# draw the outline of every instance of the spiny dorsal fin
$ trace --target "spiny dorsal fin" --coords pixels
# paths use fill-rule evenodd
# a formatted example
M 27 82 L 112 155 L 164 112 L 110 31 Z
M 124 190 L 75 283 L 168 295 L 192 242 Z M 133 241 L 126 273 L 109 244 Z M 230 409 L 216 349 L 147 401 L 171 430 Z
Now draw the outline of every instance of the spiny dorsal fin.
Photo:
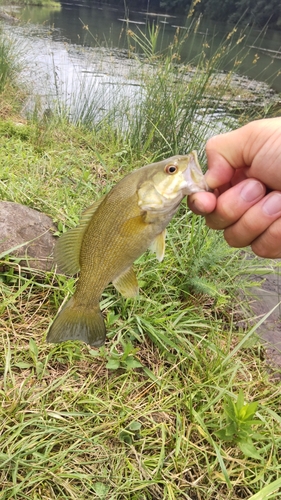
M 156 237 L 151 244 L 149 248 L 150 248 L 151 251 L 156 253 L 156 257 L 160 263 L 163 259 L 165 254 L 165 245 L 166 229 L 164 229 L 160 234 L 156 236 Z
M 84 235 L 87 228 L 93 215 L 103 200 L 104 196 L 84 211 L 81 217 L 79 224 L 74 228 L 61 235 L 55 246 L 54 253 L 54 260 L 58 267 L 59 272 L 61 272 L 72 275 L 78 272 L 80 268 L 80 250 Z
M 113 279 L 113 284 L 118 291 L 125 297 L 127 298 L 131 298 L 135 297 L 138 293 L 138 284 L 135 272 L 132 267 L 130 267 L 124 272 L 120 275 L 114 280 Z

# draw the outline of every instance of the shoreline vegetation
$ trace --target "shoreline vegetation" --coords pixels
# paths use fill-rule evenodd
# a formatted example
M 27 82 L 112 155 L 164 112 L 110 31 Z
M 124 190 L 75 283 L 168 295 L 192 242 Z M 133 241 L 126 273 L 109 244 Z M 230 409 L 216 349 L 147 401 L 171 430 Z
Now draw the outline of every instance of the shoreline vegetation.
M 202 219 L 191 213 L 184 202 L 168 228 L 166 255 L 162 263 L 156 263 L 155 256 L 147 252 L 135 265 L 141 290 L 137 300 L 124 299 L 110 286 L 103 292 L 101 304 L 108 332 L 106 344 L 97 351 L 75 341 L 51 346 L 45 342 L 47 329 L 63 300 L 74 292 L 75 279 L 51 272 L 32 275 L 21 268 L 15 257 L 2 255 L 0 265 L 1 314 L 0 321 L 1 419 L 0 448 L 1 499 L 6 500 L 94 499 L 115 500 L 259 500 L 278 498 L 281 490 L 280 465 L 281 434 L 280 400 L 281 384 L 269 372 L 257 330 L 262 321 L 251 314 L 249 289 L 255 284 L 253 276 L 268 273 L 275 265 L 228 247 L 219 232 L 209 230 Z M 100 97 L 90 88 L 81 108 L 81 95 L 72 97 L 72 113 L 58 100 L 49 111 L 39 101 L 28 117 L 21 113 L 30 90 L 19 82 L 20 64 L 17 48 L 3 32 L 0 36 L 0 156 L 1 162 L 0 199 L 27 205 L 51 216 L 60 233 L 77 224 L 81 212 L 129 171 L 163 157 L 197 148 L 203 166 L 205 140 L 211 133 L 236 127 L 252 119 L 275 115 L 278 111 L 275 95 L 269 94 L 265 104 L 262 93 L 257 107 L 249 88 L 245 106 L 233 105 L 239 91 L 232 84 L 237 66 L 234 59 L 232 72 L 220 73 L 220 58 L 231 57 L 231 33 L 210 61 L 204 52 L 196 67 L 186 68 L 179 63 L 180 36 L 176 34 L 174 42 L 163 55 L 156 51 L 159 30 L 156 26 L 146 35 L 128 31 L 128 54 L 136 61 L 143 97 L 133 105 L 121 99 L 97 120 Z M 137 56 L 137 47 L 143 47 L 144 57 Z
M 49 7 L 56 8 L 60 9 L 61 7 L 59 0 L 9 0 L 9 4 L 8 6 L 7 0 L 0 0 L 0 6 L 2 6 L 4 11 L 5 9 L 5 5 L 6 7 L 17 6 L 25 6 L 29 5 L 45 7 Z

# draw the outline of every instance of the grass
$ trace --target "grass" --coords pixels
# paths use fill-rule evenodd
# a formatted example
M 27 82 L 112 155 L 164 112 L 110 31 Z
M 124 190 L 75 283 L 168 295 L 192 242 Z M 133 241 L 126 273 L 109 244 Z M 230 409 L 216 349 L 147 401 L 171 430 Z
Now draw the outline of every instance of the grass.
M 0 381 L 1 402 L 0 463 L 1 500 L 95 499 L 116 500 L 225 500 L 279 498 L 281 485 L 280 474 L 280 385 L 270 378 L 256 334 L 260 319 L 245 320 L 248 300 L 242 295 L 251 284 L 251 275 L 267 271 L 272 266 L 257 259 L 249 259 L 227 246 L 220 233 L 209 230 L 201 219 L 192 214 L 184 203 L 170 225 L 165 260 L 159 264 L 151 253 L 144 254 L 136 264 L 141 291 L 137 300 L 123 299 L 110 285 L 103 293 L 101 304 L 106 320 L 108 333 L 106 345 L 96 351 L 85 345 L 70 342 L 48 346 L 45 341 L 47 329 L 63 299 L 74 291 L 75 280 L 50 272 L 30 276 L 14 261 L 1 256 Z M 9 98 L 10 105 L 0 117 L 0 194 L 2 199 L 25 204 L 50 215 L 61 231 L 76 224 L 82 210 L 107 190 L 127 172 L 165 153 L 174 152 L 185 140 L 183 126 L 178 124 L 182 134 L 165 136 L 162 130 L 161 113 L 153 115 L 147 111 L 153 102 L 145 101 L 143 121 L 152 128 L 142 131 L 142 121 L 138 113 L 139 138 L 136 127 L 131 135 L 126 127 L 118 131 L 107 118 L 91 127 L 78 121 L 74 126 L 62 113 L 54 114 L 47 120 L 34 119 L 24 120 L 19 115 L 19 91 L 7 82 L 0 96 L 3 106 Z M 202 117 L 196 94 L 206 97 L 210 89 L 206 76 L 195 70 L 194 80 L 188 86 L 193 98 L 193 130 L 188 148 L 195 139 L 197 126 L 203 152 L 204 138 L 213 129 L 206 112 Z M 153 61 L 158 93 L 164 81 L 163 62 L 158 54 Z M 172 95 L 179 87 L 175 85 L 168 88 L 175 112 L 181 100 Z M 240 422 L 248 408 L 253 422 Z M 172 77 L 179 68 L 164 68 Z M 232 431 L 240 423 L 239 434 Z M 154 100 L 155 114 L 159 105 Z
M 20 67 L 20 51 L 15 43 L 12 38 L 1 36 L 0 43 L 0 93 L 3 94 L 5 89 L 10 86 L 11 88 L 14 84 Z

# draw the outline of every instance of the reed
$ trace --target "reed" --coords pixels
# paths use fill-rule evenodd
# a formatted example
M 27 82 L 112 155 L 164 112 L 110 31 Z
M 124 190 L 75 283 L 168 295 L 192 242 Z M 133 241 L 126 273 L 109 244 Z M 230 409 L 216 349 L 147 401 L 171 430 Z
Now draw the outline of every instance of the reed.
M 21 66 L 19 49 L 13 41 L 12 39 L 3 34 L 0 29 L 0 92 L 2 93 L 5 89 L 8 86 L 16 83 L 16 76 L 19 71 Z
M 132 148 L 139 152 L 149 152 L 154 154 L 156 158 L 178 153 L 184 153 L 194 148 L 201 153 L 205 142 L 209 136 L 237 126 L 237 107 L 239 110 L 239 123 L 244 123 L 255 117 L 260 113 L 265 115 L 266 111 L 256 106 L 256 99 L 245 89 L 235 88 L 233 78 L 250 51 L 247 47 L 247 30 L 236 27 L 223 39 L 215 52 L 211 51 L 206 37 L 203 41 L 201 55 L 195 59 L 190 55 L 188 64 L 182 61 L 181 49 L 184 44 L 190 47 L 190 54 L 200 28 L 200 18 L 190 23 L 188 30 L 177 28 L 172 43 L 163 50 L 161 31 L 159 27 L 148 27 L 146 32 L 127 30 L 130 53 L 138 61 L 142 92 L 138 101 L 130 105 L 125 116 L 125 129 Z M 228 71 L 221 71 L 227 61 Z M 239 100 L 247 102 L 246 106 L 240 105 Z M 137 56 L 140 51 L 143 57 Z
M 133 151 L 134 157 L 142 158 L 151 157 L 158 159 L 171 155 L 197 149 L 202 159 L 204 144 L 209 136 L 235 127 L 255 118 L 272 113 L 277 101 L 274 95 L 268 98 L 267 107 L 259 103 L 260 97 L 248 89 L 237 85 L 237 72 L 250 52 L 247 46 L 247 28 L 234 27 L 221 42 L 217 50 L 212 51 L 205 37 L 200 56 L 196 58 L 188 57 L 189 63 L 182 62 L 182 46 L 189 46 L 191 55 L 193 45 L 198 42 L 197 34 L 200 28 L 200 19 L 190 21 L 188 29 L 177 28 L 173 39 L 168 47 L 163 47 L 163 28 L 148 24 L 143 31 L 137 28 L 134 32 L 126 25 L 126 50 L 131 64 L 130 71 L 124 74 L 123 79 L 114 73 L 115 66 L 108 55 L 114 53 L 113 49 L 96 48 L 93 52 L 93 59 L 88 53 L 88 71 L 76 74 L 75 87 L 68 89 L 61 89 L 58 81 L 56 87 L 58 107 L 63 118 L 89 128 L 111 130 L 119 142 L 127 144 L 125 150 Z M 99 78 L 94 77 L 93 64 L 97 59 L 109 74 L 107 85 L 99 84 Z M 227 62 L 228 71 L 221 71 Z

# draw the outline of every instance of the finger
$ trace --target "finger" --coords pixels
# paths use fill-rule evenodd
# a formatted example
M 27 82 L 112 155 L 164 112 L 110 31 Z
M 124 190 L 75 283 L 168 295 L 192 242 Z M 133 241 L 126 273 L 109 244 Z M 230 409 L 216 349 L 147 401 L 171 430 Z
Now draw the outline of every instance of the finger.
M 223 134 L 215 136 L 209 139 L 206 144 L 206 152 L 209 170 L 206 172 L 205 177 L 209 186 L 213 189 L 229 182 L 232 178 L 236 170 L 248 167 L 245 163 L 243 155 L 245 139 L 245 133 L 243 133 L 244 126 L 243 129 L 239 129 Z
M 248 175 L 249 168 L 240 168 L 242 169 L 237 169 L 234 174 L 232 179 L 231 180 L 231 185 L 233 186 L 237 184 L 250 177 L 255 177 L 253 176 Z
M 272 231 L 270 227 L 274 221 L 281 217 L 281 192 L 272 192 L 266 196 L 260 201 L 253 206 L 240 218 L 238 222 L 225 229 L 224 234 L 226 240 L 230 246 L 241 248 L 250 245 L 266 231 L 268 230 L 270 235 Z
M 238 169 L 242 169 L 248 177 L 259 179 L 272 189 L 281 189 L 281 117 L 275 118 L 258 120 L 251 122 L 236 130 L 210 138 L 207 142 L 206 147 L 206 151 L 208 163 L 208 170 L 206 174 L 206 180 L 209 186 L 213 189 L 230 181 L 234 172 Z
M 254 253 L 260 257 L 267 258 L 281 258 L 281 219 L 280 217 L 275 221 L 274 221 L 262 235 L 257 238 L 252 242 L 251 247 Z
M 213 212 L 216 206 L 217 199 L 215 195 L 215 194 L 207 192 L 199 192 L 188 196 L 188 204 L 189 208 L 196 214 L 199 215 L 205 215 L 210 213 Z
M 206 150 L 208 165 L 208 169 L 205 175 L 206 182 L 211 189 L 214 189 L 228 183 L 232 178 L 234 174 L 234 170 L 229 163 L 215 148 L 215 143 L 218 137 L 218 136 L 212 138 L 207 142 L 206 146 Z
M 206 216 L 206 222 L 209 227 L 213 229 L 224 229 L 238 221 L 244 213 L 248 211 L 250 207 L 263 198 L 266 192 L 266 188 L 262 183 L 255 179 L 247 179 L 234 186 L 226 191 L 218 197 L 216 209 L 210 214 Z

